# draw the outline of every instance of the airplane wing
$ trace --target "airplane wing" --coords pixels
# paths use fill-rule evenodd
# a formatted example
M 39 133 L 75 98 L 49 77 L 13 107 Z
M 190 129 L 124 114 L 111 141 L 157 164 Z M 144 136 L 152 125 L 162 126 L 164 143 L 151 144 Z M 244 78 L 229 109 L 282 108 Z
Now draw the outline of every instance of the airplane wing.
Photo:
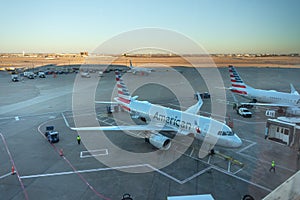
M 106 131 L 126 131 L 176 131 L 174 128 L 165 126 L 161 127 L 162 126 L 148 125 L 131 125 L 133 126 L 127 125 L 129 126 L 108 126 L 90 127 L 68 127 L 72 130 L 81 131 L 95 131 L 99 130 Z
M 198 102 L 194 105 L 188 108 L 185 112 L 193 114 L 197 114 L 201 108 L 203 104 L 202 98 L 201 97 L 198 91 L 196 94 L 198 98 Z
M 177 132 L 182 135 L 188 135 L 191 133 L 180 129 L 178 130 L 174 128 L 166 126 L 163 127 L 150 125 L 136 125 L 134 126 L 108 126 L 90 127 L 68 127 L 72 130 L 77 131 L 116 131 L 172 131 Z

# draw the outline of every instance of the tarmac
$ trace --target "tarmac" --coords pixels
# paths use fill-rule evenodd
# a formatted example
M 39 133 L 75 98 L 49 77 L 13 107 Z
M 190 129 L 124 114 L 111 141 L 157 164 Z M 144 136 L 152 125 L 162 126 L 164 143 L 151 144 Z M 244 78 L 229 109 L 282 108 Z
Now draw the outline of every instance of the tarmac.
M 142 132 L 132 132 L 124 134 L 118 131 L 100 133 L 95 130 L 84 134 L 108 138 L 108 143 L 95 141 L 93 148 L 88 145 L 88 139 L 82 134 L 82 143 L 78 145 L 76 139 L 78 133 L 69 129 L 66 124 L 73 126 L 76 121 L 75 116 L 83 120 L 85 126 L 93 126 L 92 118 L 102 125 L 112 125 L 134 123 L 138 121 L 129 119 L 127 113 L 122 111 L 107 114 L 106 105 L 98 104 L 87 105 L 90 96 L 99 101 L 111 101 L 116 93 L 114 72 L 104 73 L 100 79 L 97 73 L 91 73 L 91 78 L 83 78 L 74 73 L 70 74 L 48 75 L 45 79 L 37 78 L 31 80 L 26 78 L 19 82 L 11 82 L 10 75 L 5 72 L 0 72 L 0 147 L 0 200 L 36 199 L 121 199 L 124 194 L 130 194 L 133 200 L 148 199 L 164 200 L 169 196 L 211 194 L 216 200 L 229 199 L 241 199 L 246 193 L 257 199 L 262 199 L 300 169 L 300 164 L 295 151 L 284 145 L 264 139 L 265 126 L 267 119 L 264 115 L 264 110 L 252 109 L 253 117 L 246 119 L 236 114 L 230 102 L 235 101 L 230 92 L 226 91 L 227 98 L 204 99 L 201 114 L 210 116 L 212 101 L 225 106 L 227 114 L 233 121 L 233 129 L 243 141 L 243 145 L 236 149 L 230 149 L 215 147 L 216 154 L 202 159 L 198 158 L 198 151 L 203 142 L 196 140 L 190 145 L 186 145 L 186 138 L 174 137 L 170 151 L 158 151 L 144 141 Z M 130 91 L 140 99 L 171 107 L 184 109 L 196 103 L 192 91 L 207 92 L 209 86 L 193 68 L 176 67 L 176 71 L 159 67 L 148 75 L 134 75 L 128 72 L 124 78 Z M 272 89 L 289 92 L 289 83 L 293 83 L 296 89 L 300 89 L 299 75 L 300 69 L 264 68 L 249 67 L 238 68 L 239 73 L 245 82 L 253 87 L 264 89 Z M 60 134 L 60 142 L 51 145 L 44 136 L 45 128 L 52 124 Z M 225 87 L 229 86 L 229 74 L 227 68 L 219 68 Z M 158 165 L 173 156 L 179 158 L 164 167 Z M 276 173 L 268 172 L 273 159 L 276 163 Z M 147 160 L 139 155 L 148 155 L 150 152 L 155 160 Z M 128 151 L 134 156 L 129 158 L 121 156 Z M 83 101 L 77 101 L 78 93 Z M 15 174 L 11 175 L 13 165 Z M 95 82 L 96 88 L 91 90 Z M 74 102 L 81 103 L 76 106 Z

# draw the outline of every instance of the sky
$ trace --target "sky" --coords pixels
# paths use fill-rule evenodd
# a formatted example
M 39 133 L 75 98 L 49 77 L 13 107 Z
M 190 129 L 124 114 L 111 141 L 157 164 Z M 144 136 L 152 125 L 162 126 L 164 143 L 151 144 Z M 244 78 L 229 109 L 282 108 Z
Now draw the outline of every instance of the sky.
M 183 35 L 201 46 L 209 53 L 300 53 L 300 1 L 296 0 L 178 0 L 69 0 L 15 0 L 7 1 L 1 0 L 0 25 L 0 53 L 17 53 L 21 52 L 30 53 L 77 53 L 81 51 L 93 52 L 98 46 L 112 38 L 129 31 L 151 27 L 173 31 Z M 170 39 L 169 43 L 175 44 L 179 41 Z M 159 38 L 153 38 L 149 35 L 149 40 L 159 40 Z M 118 45 L 127 45 L 126 42 Z M 126 41 L 132 43 L 135 41 Z

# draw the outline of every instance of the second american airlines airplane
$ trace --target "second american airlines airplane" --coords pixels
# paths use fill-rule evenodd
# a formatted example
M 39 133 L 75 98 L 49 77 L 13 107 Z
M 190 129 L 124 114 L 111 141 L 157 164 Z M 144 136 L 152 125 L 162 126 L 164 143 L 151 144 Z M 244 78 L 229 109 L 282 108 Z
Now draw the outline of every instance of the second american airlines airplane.
M 131 60 L 128 62 L 130 62 L 130 66 L 129 67 L 132 73 L 135 74 L 138 72 L 143 73 L 147 73 L 148 74 L 152 72 L 153 70 L 149 68 L 138 67 L 134 67 L 132 64 Z
M 246 85 L 234 67 L 230 65 L 229 70 L 231 82 L 231 86 L 230 88 L 231 92 L 235 93 L 247 99 L 252 101 L 249 103 L 242 103 L 242 105 L 262 106 L 277 107 L 284 108 L 287 114 L 296 115 L 300 115 L 300 96 L 299 94 L 291 83 L 291 92 L 289 93 L 281 92 L 273 90 L 268 90 L 256 89 Z
M 123 81 L 118 71 L 116 71 L 116 76 L 118 92 L 118 96 L 114 98 L 115 102 L 119 105 L 126 111 L 137 115 L 142 119 L 151 119 L 150 123 L 146 125 L 111 126 L 87 127 L 77 127 L 75 128 L 69 127 L 73 130 L 84 131 L 93 130 L 114 131 L 118 130 L 129 131 L 148 131 L 149 133 L 147 141 L 157 148 L 163 150 L 169 149 L 171 145 L 171 139 L 159 133 L 158 131 L 169 131 L 176 132 L 180 135 L 192 135 L 197 139 L 203 140 L 213 148 L 214 144 L 226 147 L 240 147 L 242 143 L 241 139 L 225 124 L 211 118 L 197 115 L 203 103 L 203 102 L 199 94 L 199 99 L 197 103 L 184 111 L 173 109 L 159 105 L 149 103 L 148 101 L 141 101 L 137 100 L 137 96 L 131 97 L 124 82 Z

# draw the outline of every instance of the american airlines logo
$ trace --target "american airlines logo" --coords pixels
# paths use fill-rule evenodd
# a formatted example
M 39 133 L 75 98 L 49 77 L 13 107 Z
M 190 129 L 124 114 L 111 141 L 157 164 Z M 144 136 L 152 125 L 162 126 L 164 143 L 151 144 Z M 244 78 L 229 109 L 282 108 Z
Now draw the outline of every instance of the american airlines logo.
M 161 121 L 161 122 L 169 124 L 177 127 L 180 128 L 188 130 L 191 130 L 191 125 L 192 127 L 191 123 L 187 122 L 184 121 L 177 118 L 177 116 L 173 117 L 166 116 L 158 113 L 157 111 L 153 117 L 153 119 L 156 119 L 157 121 Z

